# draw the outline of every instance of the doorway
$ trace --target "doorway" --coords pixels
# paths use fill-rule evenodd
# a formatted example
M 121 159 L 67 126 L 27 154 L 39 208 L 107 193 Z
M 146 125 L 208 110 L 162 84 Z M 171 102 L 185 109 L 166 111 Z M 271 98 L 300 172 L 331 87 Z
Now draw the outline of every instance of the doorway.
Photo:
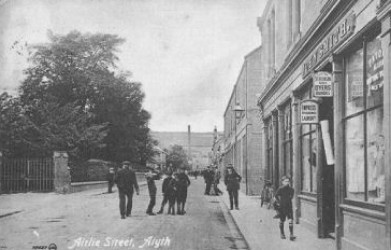
M 334 238 L 335 216 L 335 211 L 334 207 L 335 203 L 334 182 L 334 164 L 328 164 L 325 152 L 325 143 L 322 137 L 322 133 L 329 133 L 331 144 L 331 152 L 333 152 L 333 137 L 334 133 L 333 128 L 334 128 L 333 121 L 333 97 L 322 98 L 322 99 L 319 105 L 319 121 L 328 121 L 328 131 L 323 129 L 323 131 L 319 125 L 318 134 L 318 146 L 319 150 L 318 159 L 318 194 L 318 216 L 319 220 L 318 225 L 318 236 L 321 238 L 325 238 L 329 237 Z

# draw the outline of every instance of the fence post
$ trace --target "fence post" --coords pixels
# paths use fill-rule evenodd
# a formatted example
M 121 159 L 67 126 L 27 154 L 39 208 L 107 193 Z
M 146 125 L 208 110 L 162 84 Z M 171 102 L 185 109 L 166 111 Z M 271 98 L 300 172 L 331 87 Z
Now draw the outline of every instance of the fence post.
M 71 189 L 71 179 L 70 170 L 68 166 L 68 155 L 66 152 L 62 151 L 55 151 L 53 156 L 54 168 L 54 186 L 55 192 L 60 193 L 70 193 Z

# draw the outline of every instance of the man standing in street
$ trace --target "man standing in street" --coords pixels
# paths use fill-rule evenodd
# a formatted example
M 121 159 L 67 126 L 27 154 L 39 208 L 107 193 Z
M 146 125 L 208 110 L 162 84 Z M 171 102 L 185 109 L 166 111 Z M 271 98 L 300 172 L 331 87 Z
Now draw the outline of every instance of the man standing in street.
M 206 195 L 210 195 L 210 192 L 214 176 L 210 168 L 210 166 L 208 166 L 208 167 L 204 172 L 203 174 L 205 182 L 206 185 L 204 194 Z
M 159 180 L 160 178 L 160 177 L 159 173 L 156 173 L 154 169 L 150 167 L 149 168 L 149 172 L 145 174 L 145 176 L 147 183 L 150 199 L 150 201 L 148 207 L 146 211 L 146 214 L 151 215 L 155 215 L 155 213 L 153 213 L 153 207 L 155 206 L 156 202 L 156 197 L 157 189 L 155 184 L 155 180 Z
M 240 187 L 241 176 L 239 174 L 238 175 L 234 169 L 232 164 L 228 164 L 230 165 L 227 168 L 227 174 L 225 175 L 225 179 L 224 181 L 229 195 L 230 205 L 230 210 L 233 210 L 233 206 L 235 205 L 235 209 L 239 210 L 239 204 L 238 191 Z
M 177 183 L 176 181 L 177 193 L 177 197 L 176 195 L 177 203 L 177 214 L 179 215 L 183 215 L 186 213 L 185 210 L 185 203 L 186 205 L 188 187 L 191 183 L 189 178 L 185 172 L 184 168 L 179 168 L 176 177 Z
M 139 188 L 135 174 L 131 168 L 130 163 L 129 161 L 124 161 L 122 164 L 122 169 L 118 171 L 118 173 L 116 179 L 116 183 L 118 188 L 119 194 L 119 201 L 120 199 L 119 205 L 120 209 L 121 219 L 125 219 L 126 217 L 124 216 L 131 216 L 132 204 L 132 200 L 134 191 L 134 187 L 136 190 L 136 194 L 139 195 Z M 126 196 L 127 198 L 127 205 L 125 210 Z

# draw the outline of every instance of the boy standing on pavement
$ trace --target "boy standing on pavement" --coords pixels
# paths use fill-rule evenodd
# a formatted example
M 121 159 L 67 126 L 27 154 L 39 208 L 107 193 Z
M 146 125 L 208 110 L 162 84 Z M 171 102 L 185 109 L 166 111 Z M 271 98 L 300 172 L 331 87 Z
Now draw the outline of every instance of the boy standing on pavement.
M 284 175 L 281 179 L 282 183 L 282 187 L 281 185 L 276 192 L 275 197 L 275 198 L 279 204 L 279 217 L 280 219 L 279 224 L 281 240 L 286 238 L 284 231 L 284 223 L 287 217 L 289 221 L 290 240 L 294 241 L 296 237 L 293 234 L 293 215 L 292 200 L 294 193 L 294 189 L 290 187 L 290 178 Z
M 130 169 L 130 162 L 125 160 L 122 164 L 123 168 L 119 170 L 116 178 L 116 183 L 118 188 L 119 196 L 120 203 L 119 204 L 120 209 L 121 219 L 125 219 L 126 217 L 124 216 L 129 216 L 131 215 L 132 205 L 132 201 L 134 190 L 135 187 L 137 195 L 139 195 L 139 188 L 136 177 L 135 173 Z M 127 196 L 127 204 L 125 209 L 126 198 Z

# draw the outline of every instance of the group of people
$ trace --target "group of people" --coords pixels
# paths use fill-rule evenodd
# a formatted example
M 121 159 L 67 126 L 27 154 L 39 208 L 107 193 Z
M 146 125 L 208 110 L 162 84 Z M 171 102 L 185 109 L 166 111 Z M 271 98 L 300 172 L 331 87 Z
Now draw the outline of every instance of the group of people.
M 139 195 L 139 188 L 135 172 L 132 170 L 130 162 L 124 161 L 122 164 L 122 168 L 115 174 L 111 169 L 108 175 L 109 183 L 109 193 L 112 192 L 112 187 L 116 182 L 119 194 L 119 202 L 120 214 L 122 219 L 131 216 L 132 208 L 132 203 L 134 191 Z M 169 213 L 175 215 L 175 202 L 177 205 L 177 214 L 181 215 L 185 214 L 185 205 L 187 197 L 187 189 L 190 184 L 190 180 L 183 169 L 179 169 L 175 174 L 170 170 L 163 182 L 162 188 L 163 196 L 163 200 L 158 214 L 163 213 L 164 207 L 169 202 Z M 156 203 L 157 188 L 154 180 L 160 180 L 160 172 L 150 167 L 145 176 L 147 183 L 150 200 L 146 212 L 149 215 L 155 215 L 153 209 Z
M 204 176 L 203 177 L 205 182 L 205 190 L 204 194 L 207 195 L 211 195 L 211 191 L 213 191 L 213 195 L 219 195 L 223 193 L 218 187 L 221 177 L 220 171 L 218 170 L 216 166 L 211 165 L 205 170 L 200 173 Z M 213 187 L 213 190 L 210 189 Z
M 224 184 L 226 185 L 227 191 L 229 195 L 230 205 L 230 209 L 233 210 L 234 208 L 238 210 L 239 208 L 239 204 L 238 191 L 240 188 L 241 177 L 234 169 L 232 164 L 228 164 L 227 171 L 224 177 Z M 205 195 L 211 195 L 211 188 L 213 187 L 213 195 L 219 195 L 223 193 L 218 187 L 221 178 L 221 174 L 217 167 L 212 165 L 207 168 L 202 174 L 204 178 L 206 186 L 205 187 Z
M 275 193 L 270 181 L 265 181 L 265 185 L 261 193 L 261 207 L 264 203 L 268 203 L 268 209 L 273 205 L 277 213 L 274 217 L 279 219 L 280 238 L 285 239 L 284 223 L 288 218 L 290 236 L 289 240 L 296 240 L 293 231 L 293 210 L 292 201 L 294 193 L 294 189 L 290 186 L 290 178 L 284 175 L 281 179 L 282 184 Z M 175 215 L 175 202 L 178 216 L 185 214 L 185 206 L 187 198 L 187 191 L 188 187 L 191 183 L 189 178 L 183 169 L 178 169 L 175 174 L 171 171 L 168 172 L 166 177 L 163 182 L 162 187 L 163 198 L 160 209 L 157 213 L 162 215 L 165 206 L 168 202 L 168 214 Z M 130 162 L 126 161 L 122 163 L 122 167 L 115 176 L 114 170 L 110 169 L 108 176 L 109 184 L 109 193 L 112 193 L 112 186 L 116 183 L 118 188 L 120 204 L 119 203 L 121 219 L 131 216 L 133 194 L 135 189 L 137 195 L 139 195 L 139 188 L 136 176 L 134 172 L 131 168 Z M 231 164 L 227 168 L 227 172 L 225 173 L 224 180 L 229 195 L 230 207 L 231 210 L 235 209 L 239 210 L 239 202 L 238 191 L 240 188 L 240 184 L 242 177 L 236 172 Z M 154 181 L 160 179 L 160 173 L 154 169 L 150 168 L 148 173 L 144 174 L 147 182 L 150 199 L 146 212 L 149 215 L 156 215 L 152 212 L 156 202 L 157 189 Z M 214 194 L 218 195 L 223 193 L 218 187 L 221 176 L 219 170 L 212 166 L 202 173 L 206 184 L 205 191 L 205 195 L 210 195 L 212 185 L 213 186 Z M 127 203 L 125 207 L 126 199 Z

